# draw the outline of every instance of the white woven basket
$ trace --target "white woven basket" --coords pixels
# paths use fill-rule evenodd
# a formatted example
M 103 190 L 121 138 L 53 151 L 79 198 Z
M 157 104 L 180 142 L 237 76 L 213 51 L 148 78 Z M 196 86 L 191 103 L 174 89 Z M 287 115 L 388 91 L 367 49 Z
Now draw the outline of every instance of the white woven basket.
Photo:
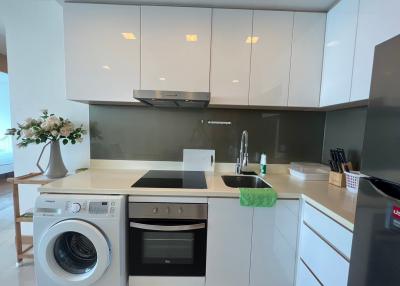
M 368 177 L 364 175 L 357 171 L 353 171 L 349 172 L 345 172 L 346 180 L 346 189 L 352 192 L 358 192 L 359 186 L 360 178 L 364 177 Z

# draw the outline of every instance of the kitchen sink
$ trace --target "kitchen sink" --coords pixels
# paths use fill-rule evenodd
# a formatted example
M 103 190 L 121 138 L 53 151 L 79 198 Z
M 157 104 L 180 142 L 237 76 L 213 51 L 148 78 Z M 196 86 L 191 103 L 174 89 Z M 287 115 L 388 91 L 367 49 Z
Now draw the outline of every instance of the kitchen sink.
M 256 176 L 238 175 L 223 175 L 222 178 L 226 186 L 234 188 L 271 188 L 271 186 L 265 182 L 265 181 L 260 178 Z
M 243 171 L 239 174 L 244 175 L 252 175 L 256 176 L 258 174 L 256 172 L 252 171 Z

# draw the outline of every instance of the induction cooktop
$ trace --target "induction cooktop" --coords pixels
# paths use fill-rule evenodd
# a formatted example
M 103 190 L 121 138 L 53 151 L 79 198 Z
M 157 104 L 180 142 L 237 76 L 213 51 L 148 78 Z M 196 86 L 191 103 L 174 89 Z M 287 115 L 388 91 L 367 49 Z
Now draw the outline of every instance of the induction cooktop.
M 194 189 L 206 189 L 207 185 L 204 172 L 202 171 L 182 171 L 150 170 L 142 177 L 136 182 L 131 187 L 152 188 L 171 188 Z

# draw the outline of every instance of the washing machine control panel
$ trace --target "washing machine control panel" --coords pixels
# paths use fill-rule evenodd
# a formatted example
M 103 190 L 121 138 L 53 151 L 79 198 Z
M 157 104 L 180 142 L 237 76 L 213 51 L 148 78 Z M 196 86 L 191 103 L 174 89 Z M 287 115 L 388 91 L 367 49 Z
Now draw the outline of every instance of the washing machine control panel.
M 68 201 L 65 206 L 65 209 L 67 213 L 74 214 L 82 213 L 93 215 L 104 215 L 108 216 L 109 215 L 113 216 L 115 213 L 115 202 L 101 201 Z
M 68 211 L 72 213 L 77 213 L 81 210 L 81 206 L 80 203 L 71 203 L 69 206 Z

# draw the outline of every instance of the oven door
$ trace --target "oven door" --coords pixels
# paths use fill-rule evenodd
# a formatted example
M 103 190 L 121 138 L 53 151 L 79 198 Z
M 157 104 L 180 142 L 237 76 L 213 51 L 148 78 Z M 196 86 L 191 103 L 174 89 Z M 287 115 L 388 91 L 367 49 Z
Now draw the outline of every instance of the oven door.
M 129 262 L 130 275 L 135 276 L 205 276 L 206 261 L 207 227 L 206 220 L 175 220 L 135 219 L 130 221 L 129 242 L 130 253 Z

